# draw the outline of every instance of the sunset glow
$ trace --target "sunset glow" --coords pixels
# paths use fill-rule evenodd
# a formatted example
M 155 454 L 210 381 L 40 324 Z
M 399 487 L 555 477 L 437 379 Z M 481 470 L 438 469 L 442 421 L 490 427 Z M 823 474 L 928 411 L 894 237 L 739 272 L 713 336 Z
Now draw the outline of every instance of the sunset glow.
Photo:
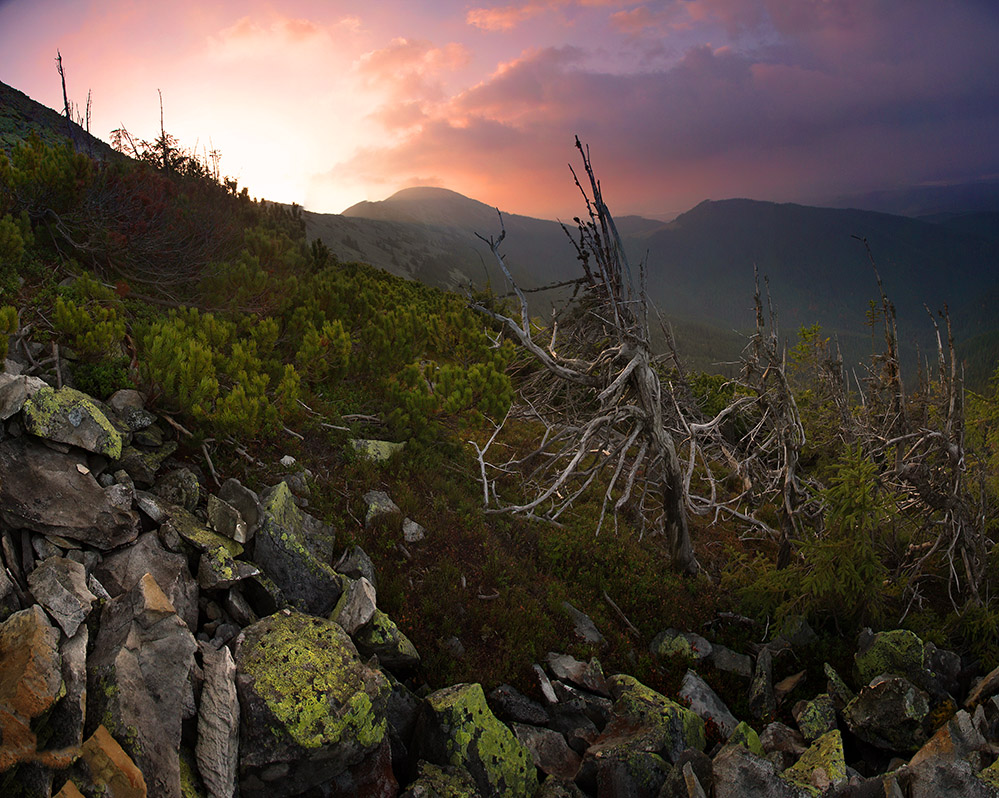
M 642 3 L 607 0 L 514 0 L 510 2 L 289 2 L 153 3 L 132 0 L 0 2 L 0 79 L 57 110 L 63 103 L 53 58 L 61 50 L 71 98 L 81 107 L 93 92 L 92 133 L 106 140 L 120 124 L 147 140 L 158 133 L 160 88 L 167 129 L 187 145 L 220 149 L 223 169 L 256 195 L 330 212 L 413 185 L 440 185 L 508 210 L 550 218 L 579 212 L 567 167 L 576 133 L 590 145 L 607 194 L 617 212 L 669 217 L 705 199 L 733 197 L 814 202 L 870 190 L 981 179 L 999 174 L 999 8 L 990 2 L 918 0 L 670 0 Z

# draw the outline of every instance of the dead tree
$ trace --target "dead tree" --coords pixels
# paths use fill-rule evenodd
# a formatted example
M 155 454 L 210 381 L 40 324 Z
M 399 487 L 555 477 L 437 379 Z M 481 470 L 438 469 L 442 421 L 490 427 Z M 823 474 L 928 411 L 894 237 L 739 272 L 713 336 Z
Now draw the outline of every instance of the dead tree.
M 572 237 L 584 275 L 576 283 L 575 301 L 552 324 L 547 345 L 538 342 L 523 291 L 513 281 L 499 248 L 506 235 L 502 223 L 499 238 L 484 239 L 510 283 L 519 303 L 519 320 L 485 304 L 472 305 L 498 322 L 542 368 L 522 415 L 542 422 L 545 430 L 536 448 L 526 456 L 495 465 L 487 458 L 496 436 L 478 450 L 486 501 L 492 510 L 542 516 L 554 521 L 599 479 L 604 492 L 597 531 L 609 510 L 615 515 L 626 508 L 667 540 L 673 568 L 690 575 L 698 571 L 690 535 L 683 470 L 668 413 L 674 403 L 665 394 L 661 377 L 662 359 L 654 354 L 650 341 L 643 264 L 641 289 L 635 288 L 631 269 L 612 216 L 603 201 L 600 184 L 594 176 L 588 151 L 576 140 L 588 181 L 589 194 L 574 171 L 573 176 L 586 202 L 587 219 L 576 218 L 577 230 Z M 525 475 L 525 485 L 531 494 L 520 504 L 502 504 L 496 489 L 495 475 L 515 471 Z

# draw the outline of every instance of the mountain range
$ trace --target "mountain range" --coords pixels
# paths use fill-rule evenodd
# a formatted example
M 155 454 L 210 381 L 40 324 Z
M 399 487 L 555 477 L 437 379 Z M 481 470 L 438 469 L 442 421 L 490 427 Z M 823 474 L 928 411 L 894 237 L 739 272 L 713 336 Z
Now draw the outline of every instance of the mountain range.
M 817 324 L 837 338 L 848 361 L 862 361 L 871 351 L 871 332 L 867 324 L 870 302 L 879 298 L 876 272 L 860 238 L 868 242 L 876 269 L 897 312 L 900 332 L 911 356 L 934 345 L 933 327 L 927 313 L 948 309 L 965 353 L 976 361 L 974 382 L 992 373 L 995 356 L 981 357 L 973 342 L 991 341 L 999 323 L 995 300 L 999 298 L 999 212 L 943 213 L 921 219 L 864 210 L 824 208 L 741 199 L 703 202 L 668 223 L 629 215 L 617 223 L 632 262 L 647 261 L 649 296 L 673 324 L 682 351 L 699 367 L 736 358 L 753 326 L 754 268 L 764 282 L 784 333 L 791 339 L 799 327 Z M 342 258 L 365 260 L 395 273 L 453 290 L 488 284 L 499 294 L 508 289 L 483 237 L 499 234 L 498 210 L 444 188 L 407 188 L 380 202 L 360 202 L 338 215 L 305 213 L 308 236 L 321 239 Z M 575 251 L 560 223 L 503 213 L 506 236 L 502 249 L 513 277 L 523 288 L 534 288 L 576 277 Z M 542 316 L 551 298 L 536 302 Z

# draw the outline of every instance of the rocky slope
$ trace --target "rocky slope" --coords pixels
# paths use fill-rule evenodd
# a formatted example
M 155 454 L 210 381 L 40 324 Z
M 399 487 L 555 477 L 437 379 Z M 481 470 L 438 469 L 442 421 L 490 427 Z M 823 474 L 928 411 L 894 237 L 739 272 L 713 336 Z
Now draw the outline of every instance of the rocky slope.
M 537 667 L 537 701 L 504 684 L 486 695 L 480 684 L 457 684 L 432 691 L 418 682 L 420 654 L 377 602 L 377 568 L 361 549 L 339 550 L 336 531 L 305 511 L 308 480 L 295 470 L 259 495 L 232 479 L 209 491 L 207 481 L 175 460 L 177 427 L 147 411 L 135 391 L 120 391 L 103 403 L 69 387 L 54 387 L 33 374 L 31 356 L 0 373 L 0 782 L 11 796 L 107 796 L 636 796 L 999 795 L 999 669 L 977 681 L 957 656 L 902 630 L 860 635 L 853 673 L 840 675 L 826 664 L 827 690 L 793 707 L 796 729 L 772 719 L 803 673 L 774 684 L 774 663 L 809 642 L 806 624 L 743 653 L 731 651 L 691 632 L 666 630 L 649 644 L 653 655 L 690 666 L 677 696 L 663 696 L 626 674 L 605 675 L 597 658 L 585 663 L 555 652 Z M 405 519 L 389 495 L 370 490 L 364 523 L 413 546 L 430 545 L 417 520 Z M 697 671 L 707 665 L 742 685 L 752 717 L 737 719 Z M 586 616 L 566 604 L 580 637 L 599 649 L 602 637 Z M 381 448 L 360 443 L 357 449 L 377 457 Z M 53 382 L 71 373 L 65 362 Z

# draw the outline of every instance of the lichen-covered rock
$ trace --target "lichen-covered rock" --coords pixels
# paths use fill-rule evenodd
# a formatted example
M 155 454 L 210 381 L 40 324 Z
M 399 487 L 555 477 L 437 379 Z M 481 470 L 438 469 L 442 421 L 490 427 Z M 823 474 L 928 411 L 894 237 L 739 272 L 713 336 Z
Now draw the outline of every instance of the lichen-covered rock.
M 713 650 L 712 645 L 703 637 L 694 633 L 683 632 L 670 628 L 659 633 L 652 641 L 649 646 L 650 652 L 657 656 L 665 657 L 674 656 L 681 656 L 693 661 L 697 661 L 711 657 Z
M 893 630 L 871 634 L 870 630 L 863 630 L 858 639 L 858 649 L 854 659 L 856 676 L 861 684 L 866 684 L 879 675 L 888 674 L 902 676 L 913 684 L 929 693 L 935 705 L 944 700 L 953 701 L 953 695 L 958 689 L 957 682 L 961 667 L 960 659 L 956 654 L 938 648 L 931 643 L 925 643 L 910 630 Z
M 199 560 L 197 579 L 199 587 L 204 590 L 216 590 L 229 588 L 241 581 L 255 576 L 260 573 L 260 569 L 252 563 L 235 559 L 226 546 L 218 545 L 204 550 Z
M 327 781 L 361 761 L 381 745 L 386 736 L 386 704 L 391 687 L 381 673 L 363 664 L 347 634 L 333 621 L 285 610 L 263 619 L 241 632 L 236 644 L 237 685 L 241 709 L 240 768 L 241 795 L 275 797 L 296 795 Z
M 749 694 L 749 707 L 755 718 L 761 718 L 772 716 L 776 709 L 776 698 L 774 693 L 773 676 L 772 654 L 769 648 L 764 647 L 758 655 Z
M 494 689 L 488 697 L 491 708 L 504 722 L 516 722 L 538 726 L 547 724 L 549 719 L 548 713 L 540 704 L 521 693 L 512 686 L 504 684 Z
M 189 676 L 194 663 L 195 641 L 193 635 L 151 575 L 146 574 L 126 593 L 107 602 L 103 607 L 100 625 L 88 663 L 88 728 L 102 722 L 140 768 L 152 794 L 166 798 L 181 798 L 179 754 L 182 722 L 194 709 Z
M 28 583 L 34 597 L 48 612 L 59 625 L 68 637 L 72 637 L 90 613 L 93 603 L 97 597 L 87 588 L 86 569 L 82 564 L 62 557 L 52 556 L 42 561 L 28 577 Z
M 167 441 L 152 449 L 129 445 L 123 447 L 120 456 L 116 460 L 114 468 L 124 470 L 136 484 L 143 486 L 152 486 L 156 480 L 156 476 L 164 461 L 176 451 L 178 444 L 174 441 Z
M 827 678 L 827 692 L 831 698 L 837 711 L 841 711 L 846 705 L 857 696 L 849 687 L 834 668 L 828 663 L 824 663 L 824 672 Z
M 831 789 L 844 785 L 847 780 L 847 773 L 841 733 L 834 729 L 818 738 L 794 765 L 784 771 L 782 777 L 789 782 L 803 789 L 808 795 L 819 796 Z
M 836 728 L 836 710 L 831 696 L 826 693 L 817 695 L 812 701 L 802 702 L 801 707 L 796 707 L 795 717 L 798 727 L 806 741 L 810 742 L 817 739 Z
M 415 756 L 441 766 L 452 765 L 464 768 L 470 773 L 480 793 L 486 798 L 494 796 L 533 796 L 537 786 L 536 769 L 531 755 L 508 728 L 496 719 L 486 703 L 485 697 L 480 684 L 459 684 L 436 691 L 426 698 L 414 737 Z
M 151 489 L 151 492 L 168 502 L 182 507 L 191 513 L 197 508 L 201 495 L 201 487 L 197 476 L 188 468 L 177 468 L 165 474 L 158 479 Z
M 97 549 L 108 550 L 134 540 L 138 533 L 138 515 L 130 509 L 131 500 L 121 501 L 120 486 L 103 488 L 92 475 L 82 452 L 61 453 L 25 436 L 0 442 L 0 518 L 12 529 L 25 529 L 84 542 Z
M 353 451 L 361 458 L 375 462 L 385 462 L 394 454 L 405 447 L 405 443 L 399 443 L 370 439 L 353 439 L 349 442 Z
M 406 790 L 400 794 L 399 798 L 482 798 L 469 771 L 455 765 L 443 767 L 421 760 L 418 764 L 416 777 Z
M 883 676 L 875 679 L 858 694 L 843 710 L 843 718 L 849 728 L 856 736 L 872 745 L 888 751 L 915 752 L 926 739 L 923 722 L 929 710 L 928 695 L 901 676 Z
M 26 430 L 39 437 L 79 447 L 115 460 L 121 456 L 123 442 L 121 434 L 92 398 L 74 389 L 66 387 L 57 390 L 47 386 L 37 391 L 24 405 L 22 413 Z
M 283 481 L 263 495 L 264 520 L 255 537 L 254 560 L 281 590 L 285 598 L 299 609 L 318 616 L 329 616 L 348 584 L 344 576 L 336 572 L 331 565 L 334 540 L 333 530 L 299 509 L 288 486 Z
M 376 609 L 370 620 L 353 635 L 353 639 L 360 653 L 366 657 L 376 655 L 383 666 L 390 668 L 409 668 L 417 666 L 420 661 L 420 656 L 414 645 L 385 613 Z
M 732 732 L 727 741 L 728 745 L 738 744 L 745 747 L 754 754 L 760 757 L 765 757 L 765 752 L 759 736 L 755 730 L 745 721 L 741 721 Z
M 576 783 L 588 794 L 615 796 L 625 796 L 629 798 L 657 798 L 670 771 L 670 764 L 658 754 L 622 746 L 607 747 L 601 747 L 597 753 L 591 753 L 591 749 L 584 758 L 576 778 Z
M 612 696 L 616 699 L 613 709 L 614 718 L 637 723 L 646 729 L 643 736 L 647 737 L 647 743 L 655 747 L 644 749 L 659 753 L 671 762 L 683 751 L 689 748 L 703 750 L 706 742 L 703 720 L 695 713 L 660 694 L 628 675 L 615 675 L 608 680 Z

